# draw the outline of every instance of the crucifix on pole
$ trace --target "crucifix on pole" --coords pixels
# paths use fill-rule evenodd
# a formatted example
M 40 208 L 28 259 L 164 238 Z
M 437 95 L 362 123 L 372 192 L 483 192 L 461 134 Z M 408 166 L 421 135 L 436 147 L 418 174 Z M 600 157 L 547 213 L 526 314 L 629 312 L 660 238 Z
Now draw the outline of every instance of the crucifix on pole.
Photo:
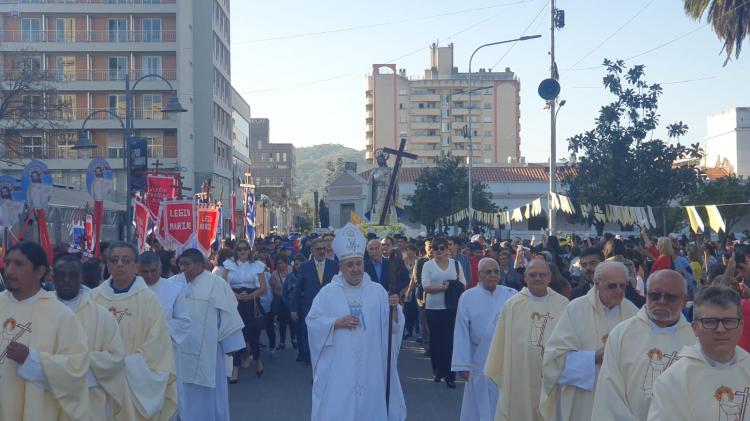
M 153 175 L 156 176 L 158 175 L 159 168 L 162 164 L 163 163 L 158 160 L 160 159 L 156 159 L 156 160 L 152 165 L 155 167 L 153 171 Z
M 177 184 L 172 186 L 176 188 L 177 190 L 177 197 L 180 201 L 184 198 L 183 193 L 183 191 L 192 191 L 192 189 L 187 187 L 183 187 L 183 176 L 179 173 L 175 173 L 174 176 L 175 179 Z
M 384 147 L 383 151 L 396 156 L 396 160 L 392 171 L 387 193 L 384 203 L 384 207 L 379 220 L 379 225 L 384 225 L 385 221 L 396 186 L 398 173 L 400 169 L 402 158 L 406 158 L 415 160 L 417 159 L 417 155 L 404 151 L 406 143 L 406 138 L 401 138 L 399 148 L 400 149 L 396 150 L 390 148 Z

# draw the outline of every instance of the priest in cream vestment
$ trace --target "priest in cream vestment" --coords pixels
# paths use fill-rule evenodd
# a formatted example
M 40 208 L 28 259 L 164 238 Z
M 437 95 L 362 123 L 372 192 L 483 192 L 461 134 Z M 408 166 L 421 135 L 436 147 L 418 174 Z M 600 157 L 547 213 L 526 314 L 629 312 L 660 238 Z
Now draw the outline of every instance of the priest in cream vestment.
M 678 356 L 679 360 L 656 380 L 648 418 L 649 421 L 746 421 L 750 419 L 750 355 L 737 345 L 743 329 L 742 313 L 739 294 L 735 290 L 718 286 L 713 286 L 700 291 L 694 300 L 694 319 L 692 326 L 698 340 L 697 344 L 683 348 Z
M 627 269 L 621 262 L 608 261 L 597 265 L 594 277 L 594 287 L 587 294 L 572 301 L 566 308 L 546 344 L 544 353 L 542 375 L 542 390 L 540 400 L 540 412 L 546 421 L 574 421 L 591 419 L 595 387 L 600 366 L 604 356 L 604 348 L 610 331 L 619 323 L 634 316 L 638 309 L 624 297 L 627 280 Z
M 124 347 L 117 322 L 112 314 L 106 309 L 94 302 L 90 293 L 81 291 L 82 273 L 82 264 L 79 258 L 72 255 L 64 255 L 54 261 L 53 274 L 55 292 L 59 300 L 74 312 L 85 332 L 88 340 L 88 349 L 90 358 L 89 387 L 90 408 L 89 412 L 92 421 L 130 421 L 134 419 L 134 411 L 125 379 Z
M 542 355 L 545 342 L 566 307 L 568 300 L 548 287 L 551 277 L 550 270 L 544 259 L 535 258 L 527 266 L 524 275 L 524 280 L 527 286 L 506 302 L 501 312 L 497 323 L 484 370 L 485 375 L 497 385 L 500 395 L 494 414 L 494 421 L 541 420 L 538 407 L 541 385 Z
M 633 317 L 617 325 L 609 335 L 595 392 L 592 420 L 634 420 L 646 421 L 653 390 L 653 382 L 678 359 L 678 354 L 683 347 L 695 343 L 696 339 L 691 327 L 681 312 L 687 300 L 687 283 L 680 273 L 672 270 L 659 270 L 649 277 L 647 286 L 646 305 Z
M 517 293 L 515 289 L 500 285 L 500 268 L 498 262 L 491 258 L 482 258 L 478 264 L 479 282 L 477 286 L 464 292 L 459 299 L 454 335 L 453 350 L 451 370 L 457 373 L 466 382 L 461 407 L 460 421 L 493 421 L 498 398 L 498 392 L 496 384 L 484 375 L 484 368 L 500 311 L 508 300 Z
M 192 322 L 188 336 L 180 346 L 178 356 L 181 372 L 182 390 L 179 415 L 181 421 L 226 421 L 230 419 L 229 407 L 228 384 L 225 363 L 225 355 L 246 348 L 242 330 L 244 325 L 238 311 L 236 298 L 228 283 L 224 279 L 209 272 L 204 269 L 204 258 L 201 252 L 196 249 L 188 249 L 180 255 L 178 263 L 182 272 L 169 279 L 170 282 L 187 285 L 186 311 Z
M 112 276 L 91 292 L 95 301 L 110 311 L 118 322 L 125 349 L 125 375 L 138 420 L 168 421 L 176 413 L 178 403 L 172 346 L 169 333 L 158 298 L 148 287 L 143 279 L 137 276 L 138 268 L 135 248 L 129 243 L 119 242 L 111 245 L 106 267 Z
M 398 355 L 404 326 L 404 317 L 398 305 L 398 297 L 396 293 L 389 295 L 379 283 L 373 282 L 364 270 L 363 256 L 366 242 L 359 226 L 348 224 L 336 232 L 332 246 L 340 262 L 340 273 L 321 289 L 313 301 L 311 309 L 306 318 L 313 370 L 312 405 L 311 421 L 402 421 L 406 419 L 406 407 L 397 370 Z M 386 393 L 389 320 L 391 311 L 395 312 L 393 320 L 390 377 L 390 398 L 386 406 Z
M 0 294 L 0 391 L 0 421 L 89 421 L 89 395 L 87 387 L 87 375 L 89 368 L 89 355 L 87 351 L 86 335 L 72 311 L 58 301 L 55 293 L 41 290 L 41 282 L 49 268 L 44 250 L 38 244 L 23 242 L 10 248 L 5 257 L 5 281 L 8 289 Z

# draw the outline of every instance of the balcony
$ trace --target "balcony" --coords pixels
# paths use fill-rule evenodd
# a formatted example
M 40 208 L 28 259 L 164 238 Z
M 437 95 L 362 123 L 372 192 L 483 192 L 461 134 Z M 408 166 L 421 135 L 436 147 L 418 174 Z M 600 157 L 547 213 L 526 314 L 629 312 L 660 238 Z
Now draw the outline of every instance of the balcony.
M 46 119 L 57 121 L 69 121 L 84 120 L 90 114 L 99 109 L 83 108 L 64 108 L 58 110 L 50 111 Z M 134 107 L 134 120 L 171 120 L 168 115 L 163 114 L 160 109 L 156 107 L 148 108 Z M 107 113 L 102 112 L 96 114 L 90 118 L 91 121 L 104 120 L 117 120 L 115 117 Z M 115 112 L 119 118 L 125 119 L 125 109 L 110 110 Z M 37 118 L 43 118 L 41 114 L 33 117 Z
M 439 116 L 441 111 L 439 108 L 413 108 L 409 110 L 409 114 L 413 115 L 422 116 Z
M 432 143 L 436 144 L 440 143 L 441 139 L 440 136 L 434 135 L 435 136 L 425 135 L 416 135 L 412 137 L 411 141 L 415 143 Z
M 122 82 L 126 73 L 124 70 L 116 69 L 76 69 L 70 72 L 59 70 L 47 70 L 40 76 L 46 80 L 65 83 L 68 82 L 104 81 L 113 82 Z M 131 80 L 135 80 L 147 74 L 157 74 L 170 81 L 176 81 L 176 69 L 164 69 L 153 71 L 145 71 L 137 69 L 129 72 Z M 4 80 L 16 80 L 20 78 L 24 71 L 19 69 L 9 69 L 4 71 Z M 159 81 L 157 78 L 153 77 L 152 80 Z M 149 80 L 151 79 L 146 79 L 144 83 Z M 124 90 L 124 83 L 122 87 Z
M 411 129 L 416 130 L 431 130 L 429 129 L 439 130 L 441 127 L 441 123 L 436 121 L 434 122 L 412 122 L 410 125 Z
M 96 31 L 92 30 L 88 31 L 84 30 L 79 31 L 33 30 L 2 30 L 0 33 L 4 42 L 45 43 L 80 43 L 84 42 L 101 43 L 119 43 L 136 42 L 140 43 L 161 42 L 176 42 L 176 31 L 172 30 L 158 30 L 142 31 L 138 30 L 122 31 Z
M 440 102 L 441 99 L 439 94 L 411 94 L 409 99 L 413 102 Z
M 88 159 L 95 157 L 100 157 L 108 159 L 124 159 L 124 148 L 119 145 L 115 147 L 106 147 L 98 146 L 94 149 L 88 150 L 78 150 L 72 149 L 72 144 L 67 145 L 47 145 L 30 147 L 24 146 L 15 148 L 11 147 L 7 148 L 3 154 L 3 159 L 16 160 L 20 159 L 25 160 L 37 159 L 52 160 L 58 159 L 63 160 Z M 177 146 L 151 145 L 148 148 L 148 158 L 177 158 Z

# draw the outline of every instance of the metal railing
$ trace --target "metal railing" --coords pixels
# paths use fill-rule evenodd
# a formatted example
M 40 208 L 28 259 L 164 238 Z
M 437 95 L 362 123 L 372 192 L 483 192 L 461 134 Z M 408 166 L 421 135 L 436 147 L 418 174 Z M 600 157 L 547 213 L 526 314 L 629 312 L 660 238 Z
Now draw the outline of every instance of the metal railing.
M 124 80 L 126 73 L 129 73 L 131 79 L 137 79 L 144 75 L 151 74 L 157 74 L 172 82 L 176 80 L 176 69 L 147 70 L 133 70 L 129 71 L 118 69 L 76 69 L 72 71 L 67 71 L 60 69 L 40 71 L 40 79 L 49 81 L 62 82 L 87 81 L 119 81 Z M 19 69 L 8 69 L 3 72 L 4 80 L 15 80 L 19 78 L 23 75 L 24 71 Z M 154 76 L 147 79 L 160 80 Z
M 176 38 L 176 31 L 172 30 L 104 30 L 99 31 L 93 30 L 88 31 L 84 30 L 80 31 L 34 30 L 0 30 L 0 38 L 4 42 L 33 42 L 79 43 L 94 42 L 100 43 L 155 42 L 175 42 Z
M 84 159 L 98 157 L 113 159 L 122 159 L 125 153 L 123 146 L 107 147 L 98 146 L 94 149 L 89 150 L 78 150 L 72 149 L 73 143 L 53 145 L 51 141 L 41 146 L 27 147 L 29 146 L 14 145 L 6 148 L 2 156 L 5 159 Z M 148 145 L 148 158 L 177 158 L 177 146 L 153 145 Z

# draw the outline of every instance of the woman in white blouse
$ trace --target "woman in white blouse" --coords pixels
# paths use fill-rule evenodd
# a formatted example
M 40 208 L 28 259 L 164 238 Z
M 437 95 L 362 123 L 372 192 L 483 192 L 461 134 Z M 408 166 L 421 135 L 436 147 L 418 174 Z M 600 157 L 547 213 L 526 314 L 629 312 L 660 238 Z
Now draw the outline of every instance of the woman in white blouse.
M 259 304 L 259 298 L 265 293 L 266 287 L 264 272 L 266 268 L 265 264 L 253 259 L 250 243 L 245 240 L 239 240 L 235 245 L 233 258 L 224 261 L 224 277 L 234 292 L 238 302 L 238 310 L 244 323 L 243 335 L 249 349 L 235 352 L 232 376 L 229 383 L 237 383 L 239 375 L 239 367 L 249 368 L 249 350 L 255 361 L 255 370 L 258 377 L 262 376 L 264 369 L 260 356 L 259 337 L 264 324 L 262 313 Z
M 435 373 L 434 381 L 439 382 L 444 378 L 449 389 L 455 388 L 455 374 L 451 370 L 451 365 L 454 327 L 456 315 L 455 310 L 448 309 L 445 304 L 445 292 L 448 288 L 449 280 L 456 280 L 466 285 L 465 278 L 460 264 L 450 257 L 447 240 L 443 238 L 436 238 L 432 243 L 432 252 L 433 258 L 424 264 L 421 274 L 421 279 L 426 297 L 425 303 L 426 315 L 430 333 L 431 362 Z

